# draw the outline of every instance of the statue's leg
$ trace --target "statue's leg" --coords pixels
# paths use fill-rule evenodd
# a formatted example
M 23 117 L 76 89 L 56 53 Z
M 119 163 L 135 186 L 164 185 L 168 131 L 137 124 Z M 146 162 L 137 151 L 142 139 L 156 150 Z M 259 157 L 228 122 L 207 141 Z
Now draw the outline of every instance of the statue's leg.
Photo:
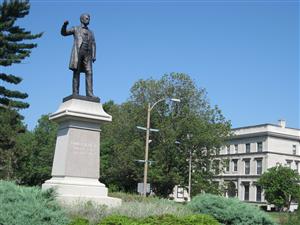
M 73 95 L 79 95 L 79 91 L 80 79 L 80 71 L 78 70 L 79 71 L 74 71 L 73 74 Z
M 87 71 L 86 74 L 86 96 L 94 97 L 93 92 L 93 76 L 91 71 Z

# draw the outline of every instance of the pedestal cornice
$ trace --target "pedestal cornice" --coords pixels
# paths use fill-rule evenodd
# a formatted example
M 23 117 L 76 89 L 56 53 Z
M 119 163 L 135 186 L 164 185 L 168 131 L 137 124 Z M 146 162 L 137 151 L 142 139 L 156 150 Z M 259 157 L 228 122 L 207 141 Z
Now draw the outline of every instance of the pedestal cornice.
M 50 116 L 50 120 L 52 120 L 58 122 L 64 120 L 73 119 L 85 121 L 91 121 L 100 123 L 103 122 L 111 122 L 112 120 L 112 116 L 106 113 L 103 108 L 101 103 L 94 101 L 88 100 L 84 100 L 80 98 L 70 98 L 65 101 L 60 105 L 58 110 L 52 114 Z M 70 96 L 66 97 L 69 98 Z

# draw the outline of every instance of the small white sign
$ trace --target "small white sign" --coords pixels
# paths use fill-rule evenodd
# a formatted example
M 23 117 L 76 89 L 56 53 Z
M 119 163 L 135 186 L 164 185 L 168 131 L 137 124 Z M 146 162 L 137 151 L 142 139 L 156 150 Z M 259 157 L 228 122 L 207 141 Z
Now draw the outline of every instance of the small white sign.
M 145 193 L 144 192 L 144 183 L 138 183 L 137 192 L 141 194 Z M 150 193 L 150 183 L 147 183 L 147 185 L 146 192 L 149 193 Z

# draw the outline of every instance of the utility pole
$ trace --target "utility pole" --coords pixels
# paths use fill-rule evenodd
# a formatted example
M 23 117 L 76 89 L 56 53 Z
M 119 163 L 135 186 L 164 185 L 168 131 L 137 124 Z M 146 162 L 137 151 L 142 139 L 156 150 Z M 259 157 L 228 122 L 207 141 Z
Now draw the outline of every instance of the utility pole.
M 148 166 L 148 158 L 149 146 L 149 142 L 150 124 L 150 117 L 151 107 L 150 103 L 148 103 L 147 114 L 147 125 L 146 136 L 145 151 L 145 155 L 144 172 L 144 179 L 143 194 L 145 198 L 147 194 L 147 184 Z
M 143 196 L 146 197 L 147 195 L 147 185 L 148 169 L 148 165 L 149 159 L 148 161 L 149 149 L 149 139 L 150 131 L 154 131 L 158 132 L 159 130 L 150 128 L 150 117 L 151 111 L 154 107 L 154 106 L 160 102 L 167 100 L 167 98 L 164 98 L 157 101 L 151 106 L 150 102 L 149 104 L 148 102 L 147 113 L 147 124 L 146 128 L 140 127 L 138 126 L 137 128 L 139 129 L 146 130 L 146 134 L 145 149 L 144 171 L 143 190 Z M 180 102 L 180 99 L 177 99 L 173 98 L 169 100 L 176 102 Z

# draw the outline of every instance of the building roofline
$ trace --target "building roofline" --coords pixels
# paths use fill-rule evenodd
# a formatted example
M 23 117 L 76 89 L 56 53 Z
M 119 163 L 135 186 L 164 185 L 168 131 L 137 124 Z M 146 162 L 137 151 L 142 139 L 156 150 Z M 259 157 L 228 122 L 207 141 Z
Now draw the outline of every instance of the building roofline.
M 253 128 L 257 127 L 270 126 L 281 127 L 280 125 L 268 123 L 266 123 L 264 124 L 253 125 L 240 127 L 230 129 L 233 130 L 237 130 L 242 129 Z M 285 127 L 287 129 L 291 129 L 295 130 L 300 131 L 300 129 L 297 128 Z
M 246 138 L 256 137 L 269 136 L 281 138 L 287 139 L 291 139 L 299 141 L 300 140 L 300 136 L 298 135 L 283 134 L 281 133 L 268 131 L 264 131 L 262 132 L 258 132 L 243 134 L 239 134 L 233 135 L 227 138 L 227 140 L 241 139 Z

